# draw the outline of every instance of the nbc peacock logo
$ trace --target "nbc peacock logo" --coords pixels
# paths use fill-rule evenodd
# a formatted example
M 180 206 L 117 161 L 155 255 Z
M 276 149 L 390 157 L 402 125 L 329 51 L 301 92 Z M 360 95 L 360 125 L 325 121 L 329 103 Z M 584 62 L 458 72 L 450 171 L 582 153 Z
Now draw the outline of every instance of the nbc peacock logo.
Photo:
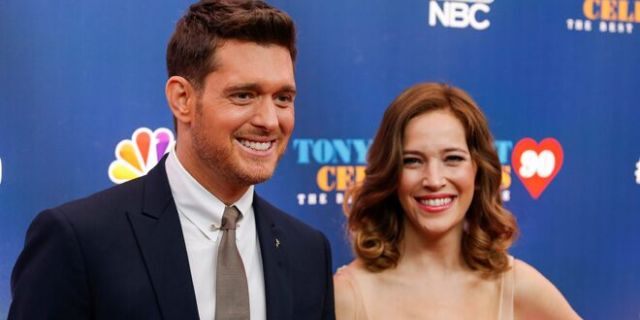
M 116 160 L 111 163 L 108 170 L 108 174 L 111 181 L 118 184 L 137 178 L 146 174 L 151 170 L 166 153 L 170 151 L 175 142 L 174 136 L 171 130 L 164 128 L 159 128 L 153 131 L 145 127 L 141 127 L 134 131 L 131 138 L 120 141 L 115 148 L 115 156 Z

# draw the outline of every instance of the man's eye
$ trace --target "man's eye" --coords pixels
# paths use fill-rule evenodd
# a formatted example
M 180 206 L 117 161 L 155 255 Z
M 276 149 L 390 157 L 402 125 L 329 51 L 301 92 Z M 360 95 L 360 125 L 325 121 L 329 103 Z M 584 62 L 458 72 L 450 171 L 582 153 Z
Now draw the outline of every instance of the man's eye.
M 275 103 L 281 106 L 290 106 L 294 101 L 294 96 L 291 94 L 280 94 L 275 97 Z
M 247 103 L 252 100 L 255 96 L 253 93 L 249 92 L 238 92 L 230 95 L 231 100 L 236 103 Z

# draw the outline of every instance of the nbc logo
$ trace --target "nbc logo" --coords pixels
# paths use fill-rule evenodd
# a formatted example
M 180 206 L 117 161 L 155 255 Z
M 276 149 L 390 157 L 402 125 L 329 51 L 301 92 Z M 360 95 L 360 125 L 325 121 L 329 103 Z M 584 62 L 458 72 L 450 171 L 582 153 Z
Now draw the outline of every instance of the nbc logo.
M 637 184 L 640 184 L 640 159 L 636 164 L 636 169 L 635 173 L 636 181 Z M 1 179 L 1 175 L 0 173 L 0 177 Z
M 135 130 L 130 139 L 125 139 L 119 142 L 115 149 L 115 154 L 116 160 L 111 163 L 108 170 L 109 177 L 112 182 L 119 184 L 144 175 L 156 165 L 163 155 L 170 151 L 175 142 L 173 134 L 171 130 L 164 128 L 159 128 L 152 132 L 150 129 L 143 127 Z
M 462 29 L 470 27 L 476 30 L 484 30 L 490 27 L 490 21 L 485 17 L 490 11 L 490 4 L 495 0 L 429 0 L 429 7 L 428 22 L 429 26 L 434 27 L 439 23 L 444 27 L 451 28 L 458 28 Z

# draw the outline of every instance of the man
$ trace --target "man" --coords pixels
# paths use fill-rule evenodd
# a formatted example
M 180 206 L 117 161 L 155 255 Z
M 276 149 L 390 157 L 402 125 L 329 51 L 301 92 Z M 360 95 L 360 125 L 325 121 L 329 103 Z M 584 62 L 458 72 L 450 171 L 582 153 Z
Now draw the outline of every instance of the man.
M 178 23 L 167 50 L 168 80 L 166 86 L 166 95 L 177 129 L 177 147 L 144 177 L 41 213 L 29 228 L 25 245 L 12 274 L 12 303 L 8 319 L 334 319 L 330 248 L 325 236 L 275 208 L 255 194 L 252 186 L 270 178 L 286 146 L 294 125 L 294 99 L 296 94 L 293 62 L 296 54 L 294 25 L 288 15 L 260 1 L 211 0 L 194 4 Z

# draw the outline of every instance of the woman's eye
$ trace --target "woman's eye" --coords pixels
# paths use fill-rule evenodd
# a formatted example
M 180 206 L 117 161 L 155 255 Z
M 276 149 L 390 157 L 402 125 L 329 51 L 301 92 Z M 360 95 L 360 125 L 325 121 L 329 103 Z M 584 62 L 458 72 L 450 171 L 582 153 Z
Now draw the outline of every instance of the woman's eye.
M 404 165 L 408 165 L 419 164 L 420 163 L 420 159 L 416 158 L 405 158 L 403 159 L 403 163 Z
M 448 162 L 456 163 L 461 162 L 466 160 L 466 158 L 462 156 L 458 155 L 450 155 L 445 157 L 445 161 Z

